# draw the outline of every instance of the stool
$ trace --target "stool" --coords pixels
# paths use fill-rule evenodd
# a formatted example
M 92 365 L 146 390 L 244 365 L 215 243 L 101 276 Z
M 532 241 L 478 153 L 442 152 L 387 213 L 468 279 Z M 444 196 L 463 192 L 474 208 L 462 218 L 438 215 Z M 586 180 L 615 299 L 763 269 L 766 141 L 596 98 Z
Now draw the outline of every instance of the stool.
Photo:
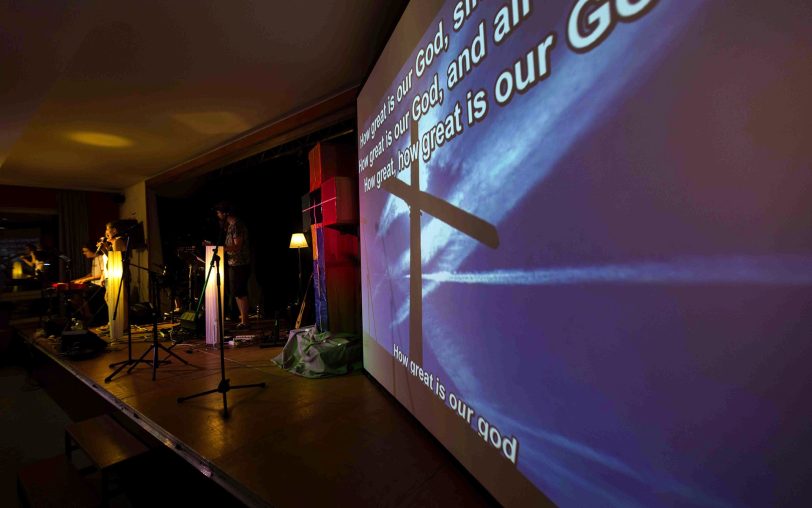
M 146 453 L 149 449 L 139 440 L 107 414 L 91 419 L 69 424 L 65 428 L 65 454 L 70 462 L 73 450 L 81 449 L 93 465 L 89 468 L 99 470 L 101 477 L 101 489 L 102 503 L 106 504 L 110 494 L 109 485 L 109 473 L 112 468 Z

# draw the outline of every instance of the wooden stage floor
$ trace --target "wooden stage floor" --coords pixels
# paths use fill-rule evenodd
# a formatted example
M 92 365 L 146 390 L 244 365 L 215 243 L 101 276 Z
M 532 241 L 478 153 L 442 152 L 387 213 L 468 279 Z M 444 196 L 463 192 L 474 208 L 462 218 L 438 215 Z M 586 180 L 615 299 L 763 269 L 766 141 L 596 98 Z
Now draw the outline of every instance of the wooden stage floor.
M 221 378 L 219 349 L 207 347 L 204 341 L 190 341 L 177 345 L 173 351 L 190 363 L 186 366 L 174 359 L 157 370 L 156 381 L 152 380 L 152 367 L 141 363 L 129 375 L 125 369 L 108 384 L 103 380 L 112 373 L 109 364 L 127 359 L 126 343 L 115 346 L 92 359 L 72 360 L 59 355 L 57 340 L 36 336 L 34 329 L 19 329 L 20 334 L 33 347 L 107 401 L 160 442 L 248 506 L 486 506 L 494 504 L 493 499 L 415 419 L 379 385 L 363 372 L 323 379 L 307 379 L 277 368 L 271 361 L 281 350 L 281 346 L 262 349 L 255 345 L 225 349 L 226 375 L 232 386 L 265 382 L 268 387 L 233 390 L 228 393 L 229 419 L 222 418 L 222 394 L 216 393 L 178 403 L 177 398 L 217 388 Z M 138 358 L 151 344 L 140 334 L 133 344 L 133 358 Z

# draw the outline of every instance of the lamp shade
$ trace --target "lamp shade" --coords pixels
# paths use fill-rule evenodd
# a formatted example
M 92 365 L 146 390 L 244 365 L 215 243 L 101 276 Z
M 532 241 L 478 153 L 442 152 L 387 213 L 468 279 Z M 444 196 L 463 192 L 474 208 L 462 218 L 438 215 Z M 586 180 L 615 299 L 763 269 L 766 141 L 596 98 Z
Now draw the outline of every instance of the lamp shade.
M 106 279 L 111 282 L 116 284 L 120 283 L 123 275 L 123 267 L 121 254 L 120 253 L 116 255 L 109 254 L 108 258 L 106 275 Z
M 294 249 L 299 249 L 307 247 L 307 243 L 304 234 L 300 233 L 294 233 L 291 237 L 289 248 Z
M 206 308 L 205 319 L 206 344 L 209 346 L 215 346 L 219 343 L 220 333 L 219 327 L 224 323 L 225 312 L 224 297 L 224 277 L 225 267 L 223 262 L 217 262 L 218 273 L 211 273 L 207 284 L 205 288 L 205 304 Z M 216 253 L 220 259 L 224 259 L 224 247 L 206 246 L 205 253 L 205 259 L 206 265 L 211 267 L 216 248 Z M 217 282 L 218 276 L 220 281 L 219 289 Z M 219 308 L 221 312 L 219 318 L 217 310 Z M 218 306 L 218 288 L 220 304 Z
M 109 328 L 110 338 L 112 342 L 116 342 L 123 338 L 124 332 L 127 326 L 128 314 L 128 292 L 123 280 L 124 270 L 122 252 L 116 251 L 112 251 L 107 254 L 105 269 L 105 298 L 108 308 Z

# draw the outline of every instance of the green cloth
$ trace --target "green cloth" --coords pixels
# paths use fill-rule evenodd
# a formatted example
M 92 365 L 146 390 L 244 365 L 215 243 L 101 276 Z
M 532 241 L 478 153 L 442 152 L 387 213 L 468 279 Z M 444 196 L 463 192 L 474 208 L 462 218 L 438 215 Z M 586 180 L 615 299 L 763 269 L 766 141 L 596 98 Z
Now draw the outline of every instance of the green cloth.
M 334 334 L 330 332 L 318 333 L 315 326 L 291 331 L 288 340 L 282 352 L 272 360 L 278 366 L 293 373 L 310 378 L 326 377 L 345 374 L 362 368 L 362 342 L 358 336 L 346 333 Z

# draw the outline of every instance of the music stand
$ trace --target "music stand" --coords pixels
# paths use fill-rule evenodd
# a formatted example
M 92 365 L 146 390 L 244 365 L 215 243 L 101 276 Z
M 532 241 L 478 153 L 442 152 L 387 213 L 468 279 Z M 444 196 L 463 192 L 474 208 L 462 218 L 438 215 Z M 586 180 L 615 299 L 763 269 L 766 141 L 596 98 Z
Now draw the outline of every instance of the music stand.
M 203 396 L 214 393 L 221 393 L 223 398 L 223 418 L 229 418 L 228 410 L 227 393 L 233 389 L 254 388 L 254 387 L 265 388 L 266 382 L 259 383 L 230 386 L 230 380 L 225 377 L 224 344 L 224 334 L 222 318 L 222 300 L 221 296 L 220 263 L 219 249 L 220 245 L 216 245 L 212 255 L 211 262 L 204 286 L 204 291 L 213 269 L 216 273 L 217 297 L 217 307 L 218 337 L 220 353 L 220 367 L 221 379 L 217 388 L 190 395 L 177 398 L 177 403 L 181 403 L 187 400 Z
M 114 308 L 112 322 L 116 319 L 118 312 L 122 289 L 122 286 L 129 296 L 130 284 L 129 262 L 130 242 L 130 236 L 126 233 L 126 244 L 125 249 L 122 253 L 122 280 L 118 287 L 118 291 Z M 133 366 L 139 363 L 152 363 L 148 360 L 138 359 L 133 359 L 132 352 L 132 337 L 130 320 L 128 316 L 127 322 L 128 348 L 128 356 L 126 360 L 110 364 L 108 368 L 115 369 L 109 376 L 104 379 L 104 383 L 108 383 L 122 370 L 128 366 Z

